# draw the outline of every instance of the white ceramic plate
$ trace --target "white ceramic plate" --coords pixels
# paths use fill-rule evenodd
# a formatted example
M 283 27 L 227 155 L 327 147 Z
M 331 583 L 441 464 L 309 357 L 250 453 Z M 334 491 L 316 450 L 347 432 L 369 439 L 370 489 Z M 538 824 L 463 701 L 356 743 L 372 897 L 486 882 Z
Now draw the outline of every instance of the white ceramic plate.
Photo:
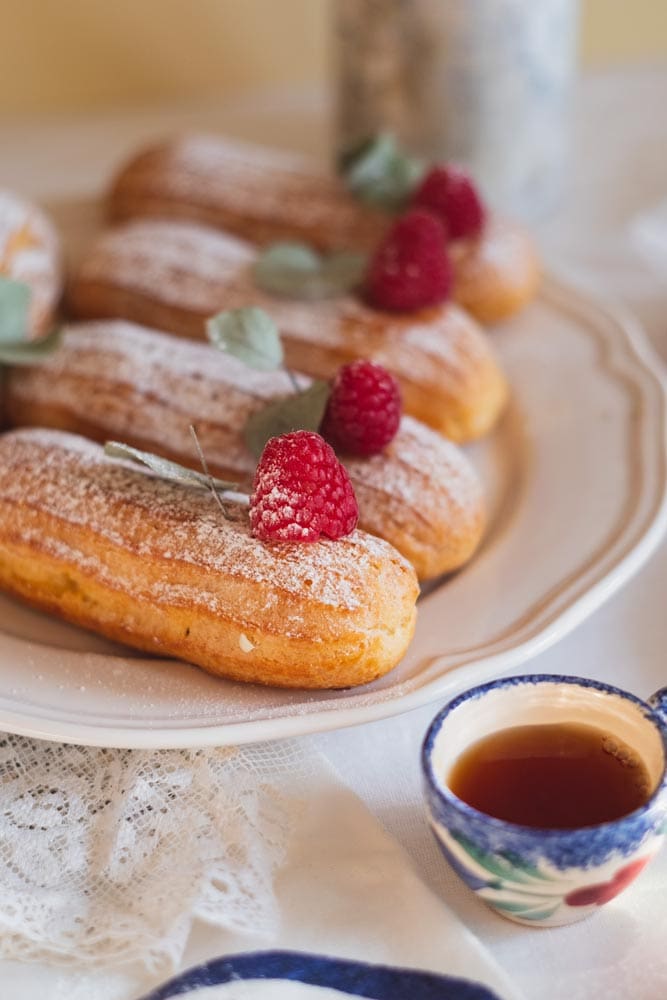
M 667 483 L 666 398 L 660 365 L 633 322 L 590 301 L 551 280 L 536 303 L 494 336 L 513 389 L 513 401 L 500 427 L 491 438 L 470 452 L 486 483 L 491 513 L 490 531 L 482 549 L 468 568 L 431 588 L 422 598 L 416 635 L 404 661 L 386 677 L 363 688 L 332 692 L 290 692 L 224 682 L 186 664 L 146 658 L 33 612 L 0 596 L 0 730 L 83 744 L 129 747 L 179 747 L 251 742 L 341 727 L 398 713 L 455 692 L 513 668 L 569 632 L 632 575 L 655 548 L 665 528 Z

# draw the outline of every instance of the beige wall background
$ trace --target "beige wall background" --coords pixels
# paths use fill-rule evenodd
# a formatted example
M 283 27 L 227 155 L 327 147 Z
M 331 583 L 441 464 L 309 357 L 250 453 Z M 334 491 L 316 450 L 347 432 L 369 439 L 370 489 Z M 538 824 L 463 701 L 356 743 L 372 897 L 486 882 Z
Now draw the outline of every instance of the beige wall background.
M 8 116 L 129 106 L 228 95 L 246 89 L 322 83 L 326 77 L 328 25 L 332 0 L 0 0 L 2 55 L 0 62 L 0 115 Z M 581 58 L 585 67 L 634 62 L 667 61 L 667 0 L 582 0 Z

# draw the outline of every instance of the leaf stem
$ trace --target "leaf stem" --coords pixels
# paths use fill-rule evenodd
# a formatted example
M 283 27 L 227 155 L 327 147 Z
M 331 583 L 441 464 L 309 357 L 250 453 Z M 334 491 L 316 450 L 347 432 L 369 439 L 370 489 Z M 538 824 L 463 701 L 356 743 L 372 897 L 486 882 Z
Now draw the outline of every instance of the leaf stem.
M 288 377 L 295 393 L 299 393 L 301 391 L 301 387 L 296 377 L 295 372 L 288 367 L 284 366 L 284 370 Z
M 190 425 L 189 429 L 193 438 L 200 462 L 204 473 L 208 480 L 211 492 L 225 519 L 229 519 L 228 514 L 220 497 L 216 489 L 197 435 L 194 425 Z

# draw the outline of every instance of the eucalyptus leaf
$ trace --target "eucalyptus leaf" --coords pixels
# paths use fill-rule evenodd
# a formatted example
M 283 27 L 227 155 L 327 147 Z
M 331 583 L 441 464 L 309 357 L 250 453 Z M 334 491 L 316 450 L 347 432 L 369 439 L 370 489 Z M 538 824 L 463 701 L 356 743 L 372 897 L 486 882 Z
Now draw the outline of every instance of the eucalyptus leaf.
M 17 344 L 26 341 L 28 336 L 28 320 L 31 291 L 28 285 L 0 274 L 0 344 L 8 343 Z
M 104 450 L 107 456 L 114 458 L 129 460 L 147 467 L 161 478 L 193 487 L 204 488 L 213 488 L 220 491 L 235 491 L 238 487 L 238 483 L 221 480 L 200 472 L 191 469 L 157 455 L 137 449 L 121 442 L 110 441 L 105 443 Z
M 333 294 L 351 291 L 361 283 L 369 261 L 365 254 L 349 251 L 339 251 L 331 254 L 323 260 L 323 270 L 327 283 L 331 288 Z
M 262 309 L 255 307 L 247 307 L 220 313 L 206 321 L 206 330 L 209 341 L 217 348 L 236 357 L 250 367 L 262 371 L 271 371 L 283 365 L 283 351 L 277 327 L 272 318 Z
M 402 208 L 409 199 L 424 172 L 425 166 L 420 160 L 411 156 L 399 147 L 393 135 L 386 133 L 382 133 L 364 142 L 341 157 L 340 168 L 348 189 L 361 200 L 377 207 L 392 211 Z
M 375 135 L 365 138 L 361 142 L 342 152 L 338 162 L 339 171 L 343 176 L 351 190 L 376 181 L 386 173 L 387 167 L 398 153 L 398 149 L 395 137 L 392 133 L 382 132 Z
M 330 384 L 324 381 L 314 381 L 309 388 L 287 398 L 272 402 L 249 418 L 244 429 L 244 440 L 249 450 L 256 458 L 260 457 L 265 445 L 270 438 L 296 430 L 318 430 L 322 420 L 330 392 Z
M 255 281 L 261 289 L 272 294 L 298 299 L 313 300 L 338 296 L 350 291 L 360 283 L 366 266 L 366 257 L 362 254 L 344 251 L 322 257 L 307 245 L 295 243 L 276 243 L 259 254 L 254 270 Z
M 310 272 L 317 272 L 321 265 L 321 257 L 314 249 L 305 244 L 294 242 L 278 242 L 271 245 L 261 252 L 258 258 L 261 263 L 256 266 L 256 270 L 265 267 L 279 266 L 287 270 Z
M 0 364 L 13 365 L 30 365 L 54 352 L 59 346 L 62 336 L 62 329 L 56 328 L 46 336 L 36 340 L 31 340 L 7 342 L 0 340 Z

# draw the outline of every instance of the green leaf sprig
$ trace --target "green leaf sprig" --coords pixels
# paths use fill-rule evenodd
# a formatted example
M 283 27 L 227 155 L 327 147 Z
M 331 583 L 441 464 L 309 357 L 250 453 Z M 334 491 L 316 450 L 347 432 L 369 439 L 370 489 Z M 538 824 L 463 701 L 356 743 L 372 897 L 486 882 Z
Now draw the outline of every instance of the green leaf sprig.
M 250 416 L 244 428 L 243 435 L 246 446 L 256 459 L 260 457 L 265 445 L 270 438 L 299 429 L 318 430 L 322 420 L 330 393 L 330 384 L 324 381 L 314 381 L 305 390 L 299 386 L 293 373 L 285 367 L 283 350 L 278 329 L 272 318 L 262 309 L 251 307 L 219 313 L 206 322 L 207 335 L 212 344 L 222 351 L 236 357 L 252 368 L 263 371 L 283 369 L 290 378 L 294 392 L 291 396 L 271 402 Z
M 275 322 L 264 310 L 254 307 L 248 307 L 221 312 L 206 321 L 206 331 L 209 341 L 220 350 L 237 358 L 253 369 L 261 371 L 272 371 L 284 364 L 284 355 L 281 341 Z
M 328 382 L 316 380 L 306 389 L 300 391 L 289 397 L 271 402 L 248 418 L 243 432 L 244 442 L 255 458 L 259 458 L 270 437 L 279 436 L 294 430 L 309 430 L 318 431 L 322 421 L 331 389 Z
M 283 348 L 275 321 L 263 310 L 254 306 L 220 312 L 206 321 L 206 333 L 211 344 L 224 352 L 236 357 L 249 367 L 261 371 L 272 371 L 282 367 L 289 378 L 295 393 L 301 390 L 293 372 L 285 366 Z
M 194 426 L 189 426 L 204 472 L 199 472 L 157 455 L 133 447 L 121 442 L 111 441 L 105 442 L 104 451 L 108 457 L 131 461 L 148 469 L 162 479 L 190 487 L 209 489 L 225 517 L 229 516 L 223 503 L 247 505 L 249 499 L 246 494 L 238 492 L 238 483 L 219 479 L 212 476 L 209 471 Z
M 36 340 L 29 340 L 29 310 L 31 291 L 28 285 L 0 274 L 0 364 L 15 365 L 31 364 L 54 351 L 60 343 L 61 333 L 57 328 L 46 336 Z
M 365 140 L 344 153 L 339 159 L 338 168 L 349 190 L 364 203 L 389 211 L 397 211 L 404 207 L 425 172 L 426 165 L 400 148 L 394 136 L 390 133 L 384 132 Z
M 284 297 L 310 301 L 341 296 L 358 287 L 362 280 L 367 266 L 367 258 L 364 254 L 348 251 L 341 251 L 322 256 L 307 245 L 293 242 L 281 242 L 272 245 L 259 253 L 254 269 L 254 279 L 259 288 L 272 294 Z
M 157 455 L 133 447 L 125 443 L 113 441 L 107 441 L 104 446 L 105 454 L 110 457 L 131 461 L 146 467 L 160 478 L 199 488 L 208 488 L 212 485 L 218 491 L 227 492 L 236 490 L 239 483 L 217 479 L 204 472 L 199 472 Z

